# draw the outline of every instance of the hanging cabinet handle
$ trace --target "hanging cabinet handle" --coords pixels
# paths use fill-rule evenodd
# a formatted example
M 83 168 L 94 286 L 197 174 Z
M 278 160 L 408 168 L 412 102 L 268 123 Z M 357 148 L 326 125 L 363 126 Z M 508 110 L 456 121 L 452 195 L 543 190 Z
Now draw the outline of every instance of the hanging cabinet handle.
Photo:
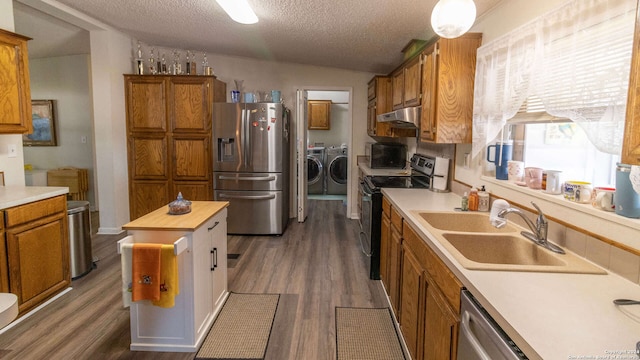
M 212 256 L 212 260 L 211 271 L 215 271 L 215 270 L 217 267 L 217 248 L 213 248 L 210 252 Z

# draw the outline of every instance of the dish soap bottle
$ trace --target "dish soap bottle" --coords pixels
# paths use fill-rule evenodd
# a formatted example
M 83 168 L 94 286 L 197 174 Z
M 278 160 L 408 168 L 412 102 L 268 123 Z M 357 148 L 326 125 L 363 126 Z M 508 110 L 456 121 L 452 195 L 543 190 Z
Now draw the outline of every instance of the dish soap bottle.
M 468 206 L 470 211 L 476 211 L 478 210 L 479 202 L 478 192 L 476 188 L 472 187 L 469 194 L 468 198 L 469 206 Z
M 485 186 L 483 185 L 478 193 L 479 202 L 478 203 L 478 211 L 484 212 L 488 212 L 489 210 L 490 197 L 489 193 L 485 191 Z
M 469 210 L 468 206 L 469 204 L 467 192 L 464 192 L 464 193 L 461 200 L 461 211 L 467 211 Z

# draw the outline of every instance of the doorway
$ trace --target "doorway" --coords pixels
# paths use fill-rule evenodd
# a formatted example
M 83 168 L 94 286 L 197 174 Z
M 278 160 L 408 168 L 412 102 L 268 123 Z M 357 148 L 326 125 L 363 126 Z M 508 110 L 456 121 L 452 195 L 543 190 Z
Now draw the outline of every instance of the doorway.
M 305 87 L 298 90 L 299 103 L 296 120 L 298 132 L 298 174 L 305 174 L 298 178 L 298 221 L 302 222 L 306 217 L 306 199 L 323 200 L 340 200 L 346 208 L 346 214 L 350 214 L 351 207 L 349 182 L 351 175 L 352 156 L 350 151 L 352 134 L 352 89 L 339 87 Z

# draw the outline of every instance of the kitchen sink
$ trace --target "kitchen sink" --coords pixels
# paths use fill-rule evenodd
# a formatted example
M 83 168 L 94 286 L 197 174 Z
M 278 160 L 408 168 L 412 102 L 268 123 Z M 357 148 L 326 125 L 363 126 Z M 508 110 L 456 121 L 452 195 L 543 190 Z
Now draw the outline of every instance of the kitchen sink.
M 476 234 L 445 233 L 441 235 L 461 254 L 466 258 L 474 262 L 492 264 L 531 265 L 554 266 L 565 266 L 567 263 L 558 256 L 527 239 L 521 236 L 508 235 Z
M 488 213 L 464 212 L 419 212 L 418 215 L 433 227 L 439 230 L 449 231 L 470 232 L 495 233 L 507 233 L 520 231 L 516 227 L 508 223 L 503 227 L 499 229 L 491 225 Z
M 433 235 L 464 268 L 471 270 L 508 271 L 607 274 L 606 271 L 569 251 L 564 254 L 558 254 L 540 246 L 520 234 L 520 232 L 529 230 L 518 225 L 508 222 L 503 228 L 497 229 L 490 224 L 489 213 L 465 212 L 445 212 L 415 211 L 410 212 L 415 215 L 420 223 Z

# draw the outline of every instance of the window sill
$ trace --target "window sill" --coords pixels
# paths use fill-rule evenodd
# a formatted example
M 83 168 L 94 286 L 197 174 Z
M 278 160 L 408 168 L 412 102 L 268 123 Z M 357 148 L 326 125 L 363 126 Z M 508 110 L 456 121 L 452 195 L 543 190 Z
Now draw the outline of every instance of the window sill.
M 540 190 L 535 190 L 509 182 L 505 180 L 498 180 L 493 177 L 485 176 L 481 176 L 481 180 L 492 185 L 486 187 L 490 192 L 495 195 L 508 200 L 512 200 L 524 206 L 530 207 L 530 202 L 537 199 L 550 205 L 549 215 L 565 222 L 573 224 L 574 215 L 583 214 L 617 224 L 628 227 L 634 230 L 640 230 L 640 219 L 629 218 L 619 215 L 614 212 L 603 211 L 595 208 L 589 203 L 583 204 L 569 201 L 564 199 L 563 195 L 554 195 L 548 194 Z M 585 226 L 584 229 L 596 233 L 598 232 Z M 547 214 L 547 209 L 541 205 L 542 210 Z M 612 229 L 606 229 L 609 237 Z

